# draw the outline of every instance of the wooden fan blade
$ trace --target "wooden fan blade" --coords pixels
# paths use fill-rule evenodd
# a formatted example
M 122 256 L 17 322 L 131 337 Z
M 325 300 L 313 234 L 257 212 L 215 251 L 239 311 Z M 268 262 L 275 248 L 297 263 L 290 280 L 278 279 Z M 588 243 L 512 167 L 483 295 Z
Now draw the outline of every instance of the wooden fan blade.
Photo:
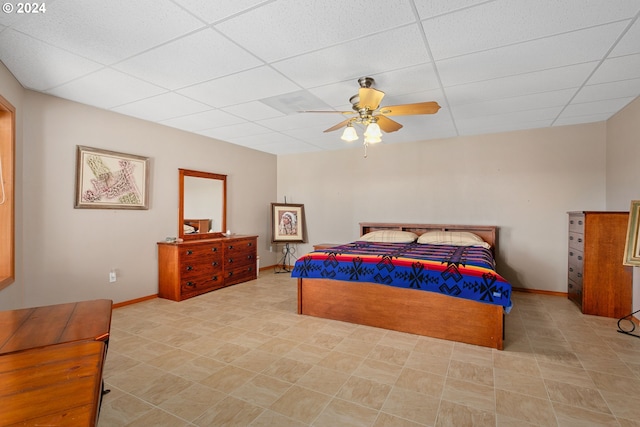
M 347 124 L 353 119 L 349 118 L 335 125 L 330 128 L 327 129 L 323 132 L 329 132 L 337 130 L 347 125 Z
M 395 121 L 384 116 L 379 115 L 381 116 L 375 116 L 377 120 L 378 125 L 380 126 L 381 130 L 387 133 L 393 132 L 398 130 L 402 128 L 404 126 L 399 123 Z
M 384 92 L 371 88 L 359 88 L 359 99 L 358 106 L 361 108 L 367 108 L 372 111 L 378 108 L 382 99 L 385 95 Z
M 423 103 L 406 104 L 391 106 L 382 107 L 378 113 L 388 116 L 409 115 L 431 114 L 435 114 L 441 108 L 437 102 L 421 102 Z

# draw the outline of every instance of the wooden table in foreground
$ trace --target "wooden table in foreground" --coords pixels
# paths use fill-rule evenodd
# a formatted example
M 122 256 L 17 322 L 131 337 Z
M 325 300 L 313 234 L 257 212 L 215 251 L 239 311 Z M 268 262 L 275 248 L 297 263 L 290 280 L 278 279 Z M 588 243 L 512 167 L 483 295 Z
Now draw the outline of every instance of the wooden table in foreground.
M 21 350 L 69 342 L 89 340 L 107 341 L 109 336 L 111 319 L 112 301 L 105 299 L 53 305 L 0 312 L 0 355 Z
M 110 330 L 112 304 L 111 300 L 102 299 L 0 312 L 0 427 L 11 426 L 96 426 L 102 392 L 102 373 Z
M 67 426 L 72 427 L 93 426 L 97 425 L 102 379 L 102 370 L 105 354 L 105 343 L 101 341 L 77 341 L 45 347 L 24 350 L 0 356 L 0 426 Z

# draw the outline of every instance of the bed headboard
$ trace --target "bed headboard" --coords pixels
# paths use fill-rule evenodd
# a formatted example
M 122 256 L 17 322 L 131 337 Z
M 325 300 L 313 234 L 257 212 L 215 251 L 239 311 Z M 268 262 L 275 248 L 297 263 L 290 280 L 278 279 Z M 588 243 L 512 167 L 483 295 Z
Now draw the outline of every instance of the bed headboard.
M 464 231 L 473 233 L 477 235 L 492 246 L 495 255 L 497 252 L 497 226 L 469 225 L 433 224 L 416 224 L 394 223 L 372 223 L 360 223 L 360 234 L 361 236 L 369 232 L 379 230 L 394 230 L 409 231 L 414 233 L 420 235 L 428 231 Z

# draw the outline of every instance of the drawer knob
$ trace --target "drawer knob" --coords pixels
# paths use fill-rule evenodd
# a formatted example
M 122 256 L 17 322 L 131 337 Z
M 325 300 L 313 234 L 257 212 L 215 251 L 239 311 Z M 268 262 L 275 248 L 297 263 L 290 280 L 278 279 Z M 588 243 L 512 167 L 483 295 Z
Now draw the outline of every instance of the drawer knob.
M 582 256 L 578 256 L 577 258 L 578 260 L 582 260 L 584 258 Z
M 572 267 L 569 267 L 569 272 L 573 272 L 574 271 Z
M 578 242 L 581 243 L 582 243 L 583 239 L 582 241 L 582 238 L 578 238 Z
M 217 249 L 217 247 L 213 247 L 212 250 L 213 252 L 217 252 L 218 247 Z
M 216 261 L 215 261 L 210 264 L 213 266 L 218 266 L 218 262 Z
M 193 267 L 191 266 L 187 266 L 186 269 L 188 271 L 192 271 L 193 269 Z
M 248 255 L 247 258 L 249 260 L 253 259 L 254 258 L 253 255 Z
M 248 245 L 250 248 L 253 244 L 253 242 L 249 242 Z
M 218 276 L 213 276 L 212 279 L 212 281 L 218 281 Z
M 580 273 L 577 274 L 579 278 L 582 278 L 582 274 Z
M 572 240 L 574 240 L 574 238 L 575 237 L 571 236 L 569 238 L 570 242 Z
M 233 259 L 231 258 L 229 258 L 228 263 L 233 263 Z
M 195 286 L 195 282 L 188 282 L 187 281 L 186 286 L 190 287 L 194 287 Z
M 233 249 L 233 245 L 229 245 L 228 248 L 229 249 Z
M 187 250 L 186 253 L 187 255 L 191 255 L 194 253 L 190 250 Z
M 231 277 L 233 274 L 233 272 L 229 272 L 228 277 Z

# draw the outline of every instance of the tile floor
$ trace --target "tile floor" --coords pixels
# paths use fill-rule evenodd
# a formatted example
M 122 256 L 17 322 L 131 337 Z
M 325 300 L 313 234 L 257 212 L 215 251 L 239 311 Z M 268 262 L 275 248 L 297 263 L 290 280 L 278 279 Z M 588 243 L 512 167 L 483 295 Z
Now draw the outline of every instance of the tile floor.
M 287 275 L 262 271 L 258 280 L 230 287 L 178 303 L 159 298 L 113 310 L 112 334 L 104 375 L 109 392 L 104 399 L 98 427 L 125 426 L 278 426 L 372 426 L 376 427 L 405 426 L 640 426 L 640 339 L 616 332 L 616 320 L 582 315 L 573 303 L 562 297 L 515 293 L 513 310 L 506 318 L 506 349 L 502 351 L 310 317 L 296 315 L 296 282 Z

